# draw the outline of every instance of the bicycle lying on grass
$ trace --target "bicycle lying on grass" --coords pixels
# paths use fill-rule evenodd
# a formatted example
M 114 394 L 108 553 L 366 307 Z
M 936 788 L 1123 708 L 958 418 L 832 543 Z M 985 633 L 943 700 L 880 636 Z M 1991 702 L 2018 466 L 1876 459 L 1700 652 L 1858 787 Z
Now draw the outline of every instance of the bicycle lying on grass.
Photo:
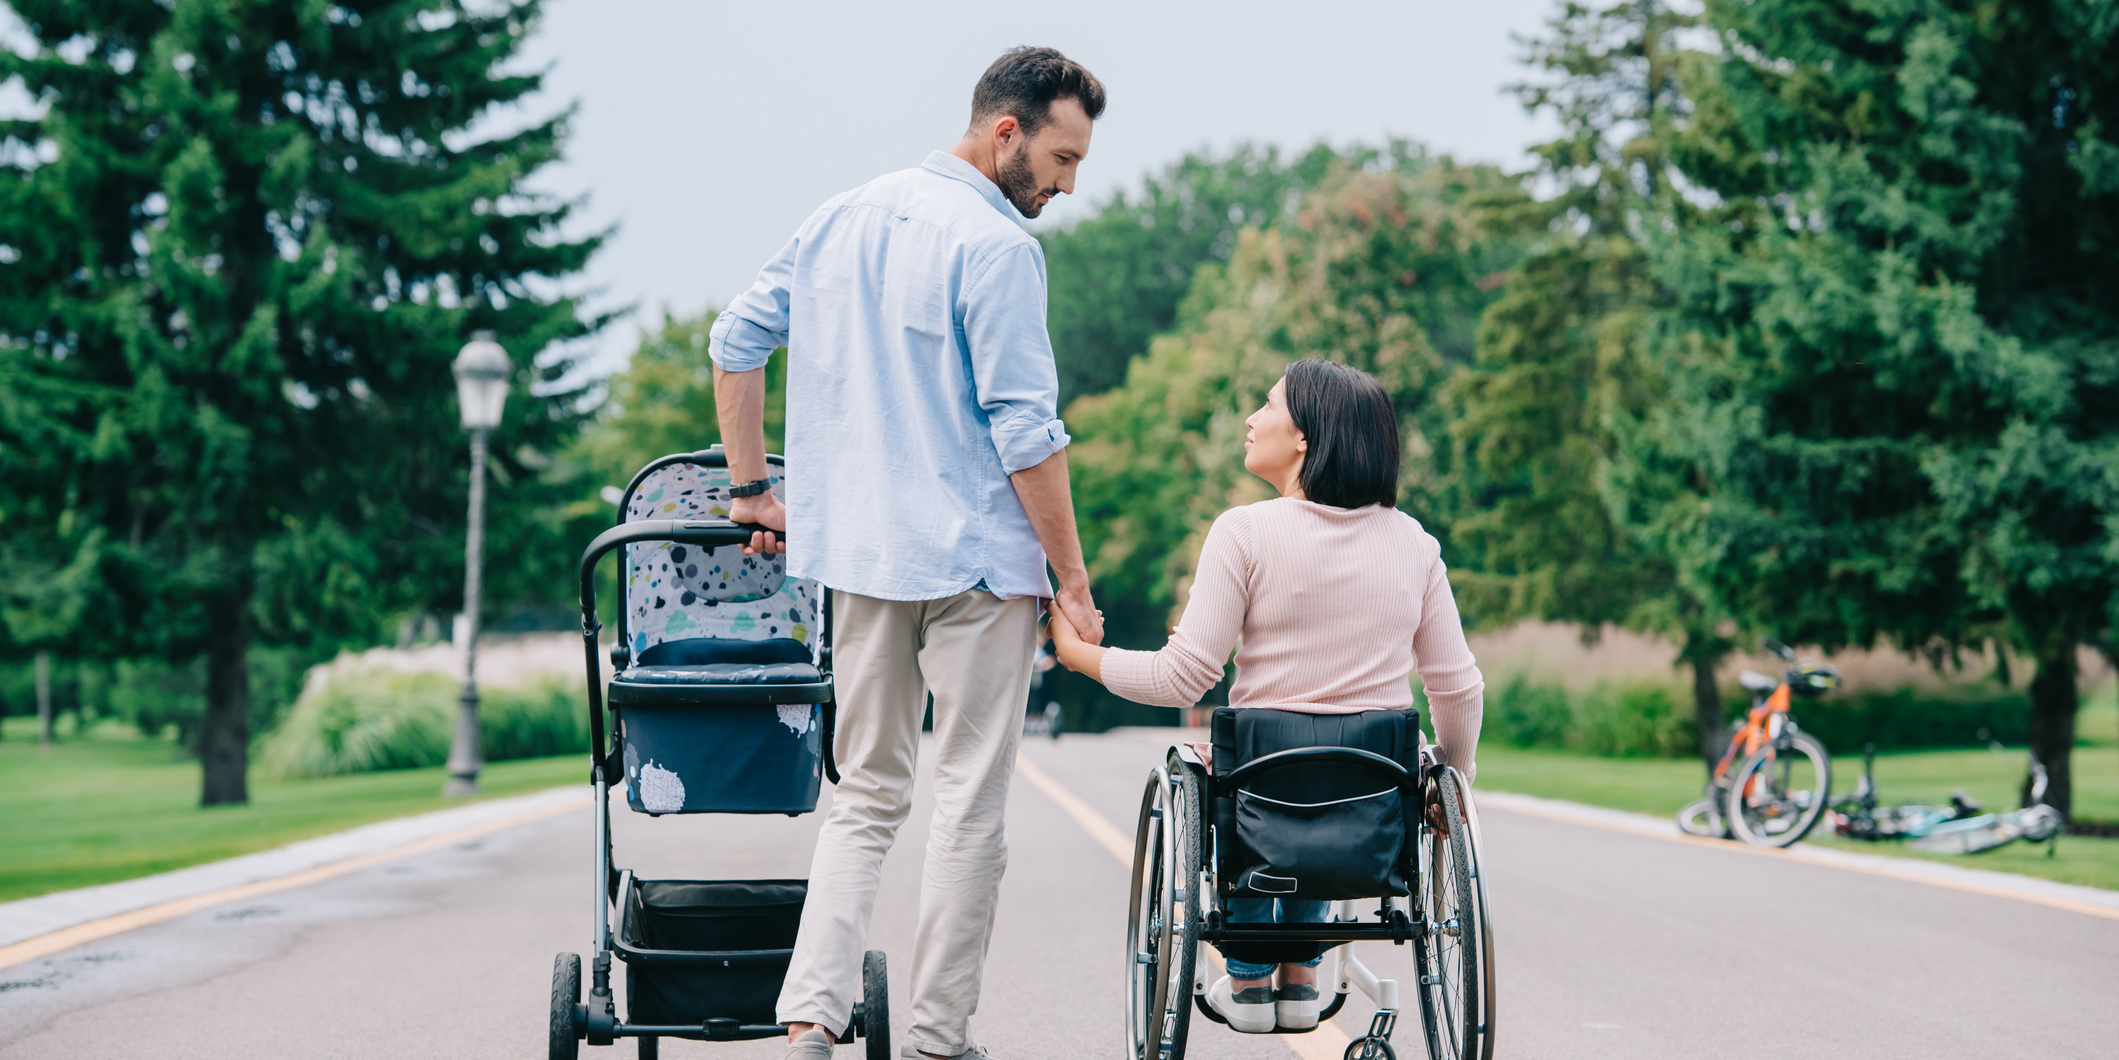
M 1918 805 L 1880 806 L 1873 774 L 1874 744 L 1865 746 L 1864 777 L 1853 793 L 1832 806 L 1833 829 L 1840 837 L 1867 841 L 1904 840 L 1914 849 L 1931 853 L 1962 854 L 1983 853 L 2016 841 L 2056 843 L 2065 822 L 2058 810 L 2041 802 L 2048 785 L 2047 771 L 2034 755 L 2030 759 L 2031 781 L 2028 803 L 2022 809 L 2001 813 L 1983 813 L 1983 807 L 1960 790 L 1953 792 L 1948 806 Z M 2056 847 L 2049 846 L 2048 857 Z
M 1791 711 L 1792 696 L 1818 697 L 1838 684 L 1838 672 L 1823 664 L 1798 662 L 1791 647 L 1769 637 L 1764 645 L 1791 665 L 1779 679 L 1747 670 L 1739 675 L 1740 684 L 1754 696 L 1744 724 L 1735 731 L 1716 766 L 1702 798 L 1678 811 L 1677 824 L 1688 834 L 1741 840 L 1756 845 L 1784 848 L 1802 839 L 1816 824 L 1828 807 L 1831 783 L 1829 755 L 1820 741 L 1800 730 Z

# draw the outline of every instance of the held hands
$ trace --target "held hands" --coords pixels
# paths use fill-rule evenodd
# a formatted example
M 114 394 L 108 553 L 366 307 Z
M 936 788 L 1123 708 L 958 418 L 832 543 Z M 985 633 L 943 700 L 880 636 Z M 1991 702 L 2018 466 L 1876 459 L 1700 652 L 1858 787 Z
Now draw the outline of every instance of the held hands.
M 1100 646 L 1103 636 L 1102 614 L 1095 607 L 1088 588 L 1085 584 L 1074 588 L 1064 587 L 1059 589 L 1051 611 L 1056 623 L 1064 616 L 1069 633 L 1082 644 Z
M 759 524 L 784 533 L 786 526 L 786 510 L 775 494 L 769 491 L 758 496 L 735 498 L 730 504 L 730 518 L 733 522 Z M 753 532 L 750 543 L 744 546 L 744 554 L 753 555 L 761 553 L 782 554 L 786 553 L 786 542 L 776 534 L 769 532 Z
M 1054 641 L 1054 654 L 1062 666 L 1077 672 L 1083 672 L 1086 657 L 1084 649 L 1089 647 L 1074 624 L 1063 609 L 1055 605 L 1047 612 L 1048 632 Z M 1100 623 L 1102 612 L 1094 612 Z

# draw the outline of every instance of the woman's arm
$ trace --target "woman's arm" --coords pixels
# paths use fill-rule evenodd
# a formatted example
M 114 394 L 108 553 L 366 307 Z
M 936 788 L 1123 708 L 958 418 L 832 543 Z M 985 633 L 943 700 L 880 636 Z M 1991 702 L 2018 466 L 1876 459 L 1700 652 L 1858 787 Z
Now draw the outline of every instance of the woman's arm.
M 1060 663 L 1106 685 L 1112 692 L 1139 703 L 1178 707 L 1191 706 L 1223 676 L 1223 666 L 1241 630 L 1247 604 L 1249 538 L 1248 513 L 1240 508 L 1223 513 L 1208 532 L 1184 615 L 1164 648 L 1151 652 L 1104 648 L 1083 644 L 1071 626 L 1056 614 L 1051 627 Z
M 1468 781 L 1476 778 L 1475 754 L 1483 716 L 1483 678 L 1466 641 L 1443 563 L 1438 554 L 1431 564 L 1423 601 L 1421 623 L 1414 636 L 1414 649 L 1420 675 L 1429 700 L 1431 721 L 1440 759 L 1464 772 Z

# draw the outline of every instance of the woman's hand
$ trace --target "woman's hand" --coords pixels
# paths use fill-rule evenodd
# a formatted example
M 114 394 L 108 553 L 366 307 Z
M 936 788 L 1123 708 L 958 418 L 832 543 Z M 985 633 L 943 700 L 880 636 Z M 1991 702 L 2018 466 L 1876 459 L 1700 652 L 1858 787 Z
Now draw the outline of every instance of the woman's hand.
M 1047 611 L 1048 633 L 1054 641 L 1054 653 L 1061 665 L 1072 671 L 1083 674 L 1094 680 L 1101 681 L 1100 665 L 1104 651 L 1102 647 L 1086 644 L 1076 627 L 1063 610 L 1057 607 L 1049 607 Z M 1099 610 L 1097 617 L 1100 622 L 1103 616 Z
M 1055 654 L 1063 665 L 1067 665 L 1067 656 L 1073 653 L 1068 649 L 1081 647 L 1082 642 L 1078 632 L 1063 610 L 1055 606 L 1048 608 L 1048 632 L 1055 644 Z M 1070 664 L 1067 669 L 1075 669 Z

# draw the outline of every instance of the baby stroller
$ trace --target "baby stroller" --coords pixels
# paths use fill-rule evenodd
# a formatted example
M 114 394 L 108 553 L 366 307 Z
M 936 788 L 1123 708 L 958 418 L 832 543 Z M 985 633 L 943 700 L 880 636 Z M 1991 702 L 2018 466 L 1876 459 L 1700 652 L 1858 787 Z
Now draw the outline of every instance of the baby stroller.
M 621 778 L 630 810 L 650 815 L 703 813 L 802 814 L 815 810 L 823 777 L 839 780 L 831 754 L 834 717 L 828 597 L 816 582 L 786 577 L 784 557 L 742 555 L 753 528 L 730 522 L 726 455 L 718 447 L 656 459 L 636 475 L 621 499 L 619 524 L 594 538 L 579 566 L 592 739 L 591 783 L 595 794 L 595 926 L 589 997 L 583 1002 L 581 957 L 558 954 L 552 980 L 549 1049 L 551 1060 L 575 1060 L 581 1042 L 604 1047 L 623 1037 L 637 1038 L 641 1058 L 656 1057 L 663 1036 L 725 1042 L 784 1035 L 773 1008 L 789 963 L 806 891 L 806 880 L 643 880 L 612 863 L 608 787 Z M 623 592 L 607 696 L 614 745 L 606 745 L 594 576 L 599 558 L 623 547 Z M 868 951 L 863 964 L 863 1000 L 855 1006 L 843 1042 L 864 1037 L 869 1060 L 889 1057 L 886 962 L 882 951 Z M 628 1012 L 619 1020 L 610 983 L 613 956 L 625 963 Z M 770 456 L 778 491 L 784 461 Z
M 1346 1060 L 1393 1060 L 1390 1039 L 1402 1000 L 1397 980 L 1380 977 L 1342 946 L 1360 940 L 1410 946 L 1412 985 L 1428 1055 L 1435 1060 L 1490 1060 L 1494 1049 L 1494 965 L 1476 813 L 1464 775 L 1420 749 L 1417 710 L 1321 715 L 1269 709 L 1220 707 L 1211 714 L 1212 772 L 1190 746 L 1174 745 L 1148 778 L 1137 826 L 1128 927 L 1128 1039 L 1133 1060 L 1183 1060 L 1192 1008 L 1216 1022 L 1226 1022 L 1206 1001 L 1211 972 L 1198 950 L 1205 942 L 1231 958 L 1262 964 L 1329 958 L 1319 966 L 1318 988 L 1337 990 L 1319 1017 L 1329 1021 L 1357 986 L 1378 1005 L 1366 1035 L 1350 1043 Z M 1225 901 L 1238 897 L 1323 899 L 1329 902 L 1324 923 L 1231 924 Z

